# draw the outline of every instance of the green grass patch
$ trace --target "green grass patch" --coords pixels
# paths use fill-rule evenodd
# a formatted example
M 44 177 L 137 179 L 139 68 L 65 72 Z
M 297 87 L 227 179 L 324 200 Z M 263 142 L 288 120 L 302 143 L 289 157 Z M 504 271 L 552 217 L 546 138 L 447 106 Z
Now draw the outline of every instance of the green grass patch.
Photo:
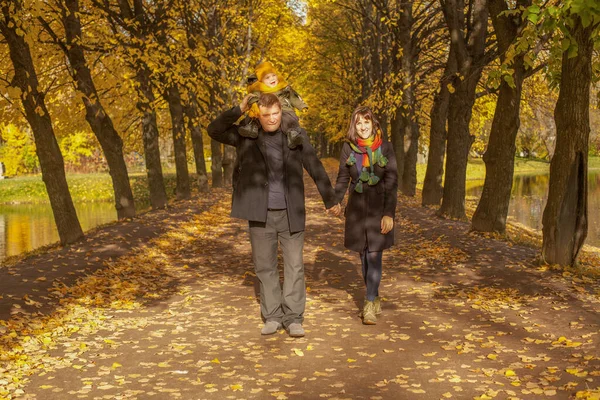
M 41 175 L 21 177 L 0 180 L 0 204 L 49 204 L 46 188 Z M 92 174 L 67 174 L 67 181 L 74 203 L 93 202 L 114 202 L 114 195 L 111 178 L 107 173 L 94 173 Z M 146 174 L 141 173 L 130 174 L 130 181 L 137 210 L 147 208 L 150 204 L 148 187 Z M 169 198 L 174 196 L 176 184 L 176 174 L 167 171 L 164 176 L 166 191 Z M 190 174 L 192 190 L 198 190 L 195 175 Z

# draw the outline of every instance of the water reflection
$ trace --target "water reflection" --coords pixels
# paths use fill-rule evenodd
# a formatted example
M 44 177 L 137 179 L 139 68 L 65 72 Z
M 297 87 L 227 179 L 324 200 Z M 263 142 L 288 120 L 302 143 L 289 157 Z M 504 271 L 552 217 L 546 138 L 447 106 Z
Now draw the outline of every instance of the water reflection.
M 60 240 L 58 235 L 50 205 L 0 205 L 0 260 L 8 256 L 16 255 Z M 116 220 L 117 216 L 113 203 L 84 203 L 76 205 L 77 214 L 83 230 L 85 231 L 98 225 Z
M 531 228 L 542 231 L 542 218 L 548 195 L 549 174 L 539 174 L 537 175 L 518 175 L 514 177 L 511 198 L 509 206 L 509 220 L 515 221 Z M 589 173 L 588 178 L 588 236 L 585 243 L 594 246 L 600 247 L 600 173 Z M 482 192 L 483 187 L 479 186 L 468 190 L 466 195 L 480 197 Z

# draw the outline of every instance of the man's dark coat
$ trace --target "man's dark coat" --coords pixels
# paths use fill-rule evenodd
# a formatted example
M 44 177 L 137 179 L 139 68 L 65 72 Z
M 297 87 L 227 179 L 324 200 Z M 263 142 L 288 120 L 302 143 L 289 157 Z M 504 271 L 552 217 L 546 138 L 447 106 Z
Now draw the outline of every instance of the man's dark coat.
M 237 127 L 234 123 L 241 117 L 242 113 L 238 106 L 224 112 L 208 125 L 208 135 L 219 142 L 236 147 L 237 157 L 233 174 L 233 194 L 231 216 L 237 218 L 253 221 L 266 222 L 268 202 L 268 173 L 266 159 L 267 153 L 262 128 L 257 139 L 244 137 L 238 134 Z M 303 174 L 303 167 L 315 182 L 327 209 L 333 206 L 335 195 L 329 178 L 314 149 L 310 143 L 306 132 L 302 130 L 303 144 L 292 149 L 288 148 L 286 140 L 282 140 L 283 146 L 284 171 L 283 172 L 290 232 L 297 232 L 305 230 L 305 204 Z

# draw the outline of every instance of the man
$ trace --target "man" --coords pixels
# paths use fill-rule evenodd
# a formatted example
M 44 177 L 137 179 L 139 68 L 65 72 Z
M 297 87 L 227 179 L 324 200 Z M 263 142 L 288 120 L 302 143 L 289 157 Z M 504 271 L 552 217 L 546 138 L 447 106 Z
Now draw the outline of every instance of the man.
M 260 296 L 261 310 L 265 323 L 261 331 L 263 335 L 273 334 L 283 326 L 292 337 L 304 337 L 303 320 L 306 297 L 303 258 L 305 219 L 303 168 L 307 171 L 316 184 L 327 209 L 334 205 L 334 192 L 326 172 L 309 141 L 307 134 L 302 130 L 302 144 L 290 149 L 280 128 L 282 111 L 279 99 L 273 94 L 261 94 L 258 101 L 260 130 L 257 139 L 240 136 L 235 123 L 248 108 L 248 95 L 243 99 L 240 105 L 222 113 L 207 127 L 210 137 L 222 143 L 237 147 L 237 157 L 233 175 L 233 194 L 231 216 L 249 221 L 249 227 L 253 261 L 260 284 Z M 277 243 L 281 243 L 284 265 L 284 282 L 281 288 L 277 263 Z

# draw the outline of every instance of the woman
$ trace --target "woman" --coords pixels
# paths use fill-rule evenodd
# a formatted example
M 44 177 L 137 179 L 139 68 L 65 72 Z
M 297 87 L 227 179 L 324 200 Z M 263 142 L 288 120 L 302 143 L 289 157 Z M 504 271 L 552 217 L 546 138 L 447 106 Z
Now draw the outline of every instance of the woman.
M 363 323 L 369 325 L 376 325 L 376 315 L 381 314 L 381 305 L 378 291 L 382 273 L 382 251 L 393 245 L 394 237 L 393 229 L 397 196 L 397 176 L 396 161 L 391 143 L 383 140 L 381 129 L 371 110 L 367 107 L 359 107 L 353 112 L 347 134 L 347 142 L 342 146 L 339 169 L 335 188 L 336 192 L 336 202 L 341 203 L 348 188 L 349 194 L 348 202 L 345 212 L 345 248 L 359 252 L 361 261 L 363 277 L 366 285 L 366 297 L 362 313 Z M 341 214 L 341 204 L 337 204 L 331 211 L 335 216 Z

